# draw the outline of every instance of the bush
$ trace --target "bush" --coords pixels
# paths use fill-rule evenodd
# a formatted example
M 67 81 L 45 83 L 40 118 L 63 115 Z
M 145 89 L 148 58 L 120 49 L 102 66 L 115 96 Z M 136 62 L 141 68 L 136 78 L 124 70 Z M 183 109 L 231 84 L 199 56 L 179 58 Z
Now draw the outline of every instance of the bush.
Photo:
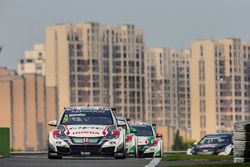
M 195 142 L 195 140 L 187 140 L 183 142 L 186 148 L 186 149 L 191 148 L 192 148 L 192 147 Z
M 180 151 L 185 150 L 185 145 L 184 145 L 182 137 L 179 135 L 179 131 L 178 129 L 175 135 L 174 142 L 174 144 L 172 146 L 172 150 L 176 151 Z

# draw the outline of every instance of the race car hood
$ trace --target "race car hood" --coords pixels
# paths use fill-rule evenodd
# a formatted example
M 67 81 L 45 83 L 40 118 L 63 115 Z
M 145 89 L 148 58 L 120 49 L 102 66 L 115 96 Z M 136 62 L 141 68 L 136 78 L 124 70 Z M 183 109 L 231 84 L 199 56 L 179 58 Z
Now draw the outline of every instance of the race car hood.
M 156 138 L 153 136 L 149 136 L 151 137 L 147 136 L 137 136 L 138 138 L 138 145 L 145 145 L 152 144 L 152 141 Z
M 74 137 L 99 137 L 104 136 L 108 133 L 107 131 L 110 126 L 111 125 L 64 125 L 60 127 L 57 129 L 61 130 L 61 133 L 63 133 L 67 136 Z

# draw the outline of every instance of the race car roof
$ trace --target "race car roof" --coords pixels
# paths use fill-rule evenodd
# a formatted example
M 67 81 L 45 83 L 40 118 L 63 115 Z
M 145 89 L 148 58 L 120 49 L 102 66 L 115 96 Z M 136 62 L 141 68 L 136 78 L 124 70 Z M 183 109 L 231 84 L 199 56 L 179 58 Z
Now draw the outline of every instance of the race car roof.
M 125 121 L 127 119 L 124 117 L 120 116 L 116 116 L 117 120 L 121 120 Z
M 132 125 L 137 126 L 151 126 L 152 124 L 151 123 L 143 122 L 137 122 L 135 123 L 130 123 L 130 125 L 131 125 L 134 126 Z
M 97 106 L 72 106 L 70 107 L 65 107 L 64 110 L 97 110 L 110 109 L 109 107 Z

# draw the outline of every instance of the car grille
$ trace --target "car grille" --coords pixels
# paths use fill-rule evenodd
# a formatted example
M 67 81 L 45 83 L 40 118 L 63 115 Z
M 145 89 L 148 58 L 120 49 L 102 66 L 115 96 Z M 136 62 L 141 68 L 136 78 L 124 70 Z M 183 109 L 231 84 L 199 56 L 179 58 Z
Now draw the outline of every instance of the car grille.
M 85 140 L 87 144 L 98 144 L 102 138 L 103 137 L 90 137 L 86 138 L 80 137 L 71 137 L 72 142 L 76 144 L 83 144 L 84 143 L 84 139 Z
M 80 155 L 82 151 L 83 152 L 90 152 L 92 156 L 93 155 L 100 154 L 100 151 L 101 145 L 71 145 L 70 147 L 72 154 Z
M 115 147 L 105 147 L 107 148 L 102 148 L 101 151 L 102 154 L 114 154 L 114 151 Z
M 69 148 L 65 147 L 61 147 L 57 146 L 57 149 L 58 153 L 65 154 L 69 154 L 71 152 Z

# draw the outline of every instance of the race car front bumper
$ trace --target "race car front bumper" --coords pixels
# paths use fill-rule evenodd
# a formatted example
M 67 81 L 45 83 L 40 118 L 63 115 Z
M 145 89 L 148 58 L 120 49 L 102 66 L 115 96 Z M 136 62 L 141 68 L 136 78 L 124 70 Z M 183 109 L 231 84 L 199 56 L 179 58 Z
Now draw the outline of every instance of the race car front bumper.
M 81 156 L 96 155 L 110 155 L 110 156 L 114 155 L 115 147 L 116 149 L 117 142 L 113 140 L 104 140 L 101 138 L 96 141 L 97 142 L 91 143 L 77 143 L 72 139 L 67 139 L 65 140 L 59 139 L 55 141 L 51 141 L 51 143 L 49 143 L 49 148 L 50 152 L 65 156 L 68 155 L 77 155 Z
M 139 145 L 138 148 L 139 153 L 142 154 L 150 156 L 153 156 L 156 150 L 156 147 L 152 145 L 153 146 L 147 145 Z
M 91 155 L 114 155 L 114 152 L 115 146 L 107 147 L 102 148 L 102 145 L 70 145 L 70 147 L 67 147 L 57 146 L 57 153 L 61 155 L 80 155 L 84 156 Z

